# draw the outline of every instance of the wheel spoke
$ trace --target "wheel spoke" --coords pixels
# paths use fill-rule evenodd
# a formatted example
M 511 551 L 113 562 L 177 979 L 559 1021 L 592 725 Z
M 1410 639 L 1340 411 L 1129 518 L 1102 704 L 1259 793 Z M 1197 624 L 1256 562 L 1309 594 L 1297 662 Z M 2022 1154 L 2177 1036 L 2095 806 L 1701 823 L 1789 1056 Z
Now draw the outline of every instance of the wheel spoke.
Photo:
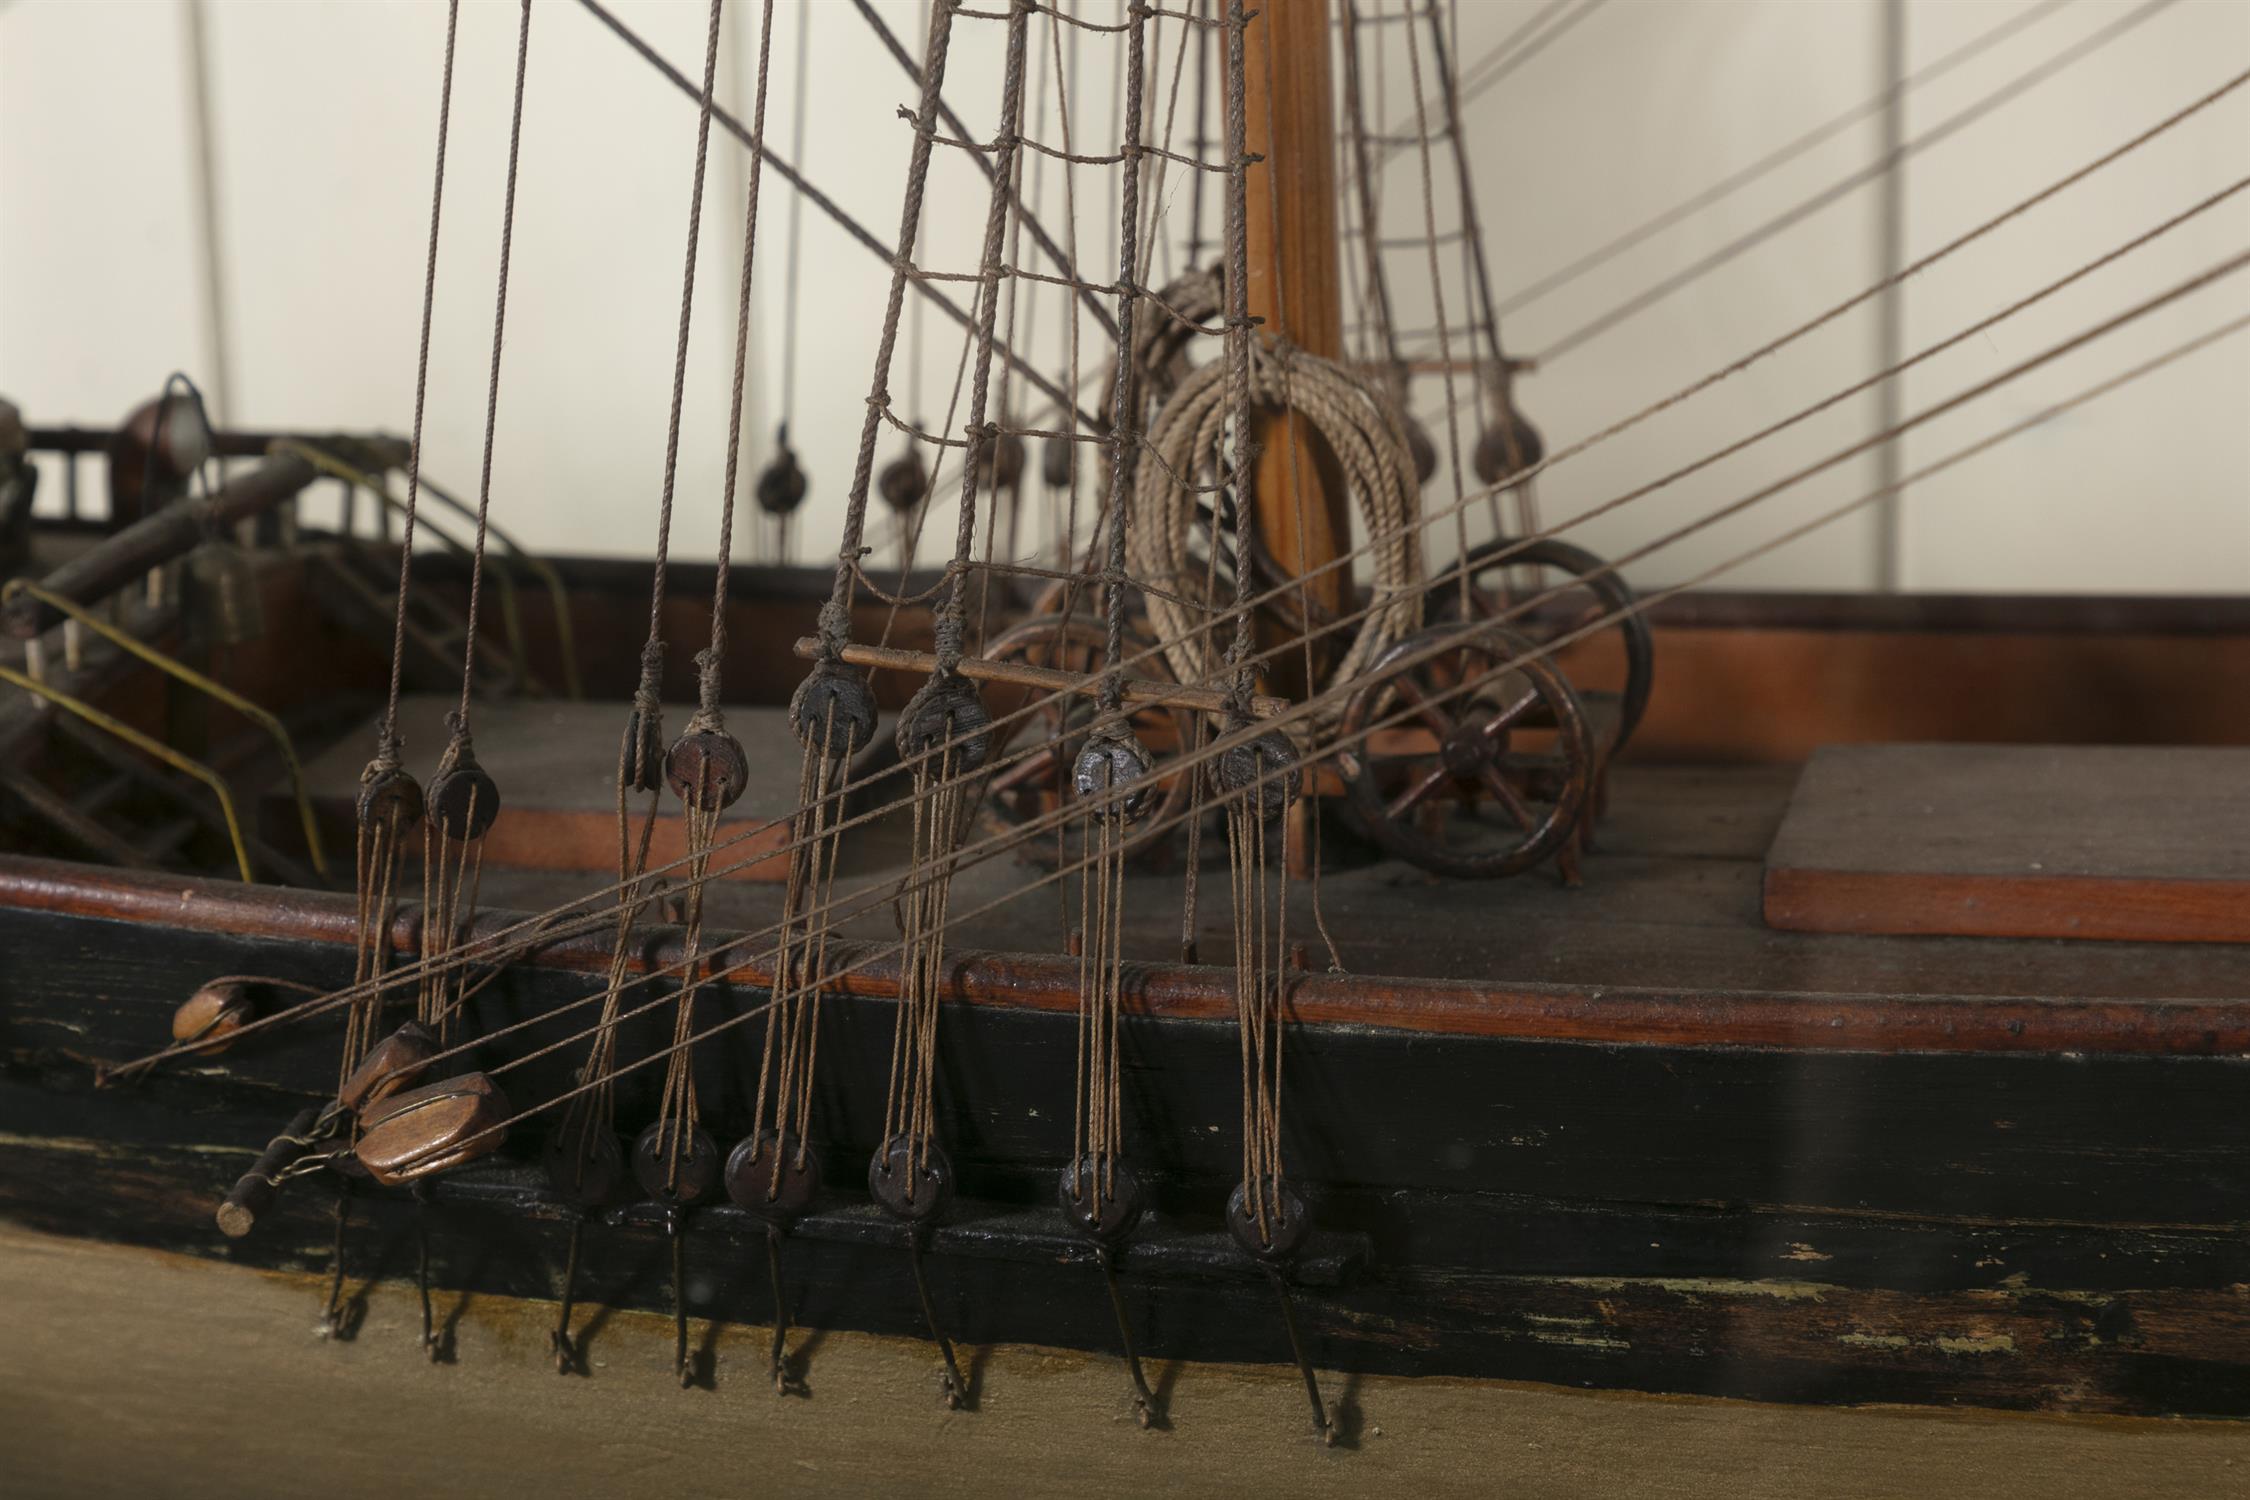
M 1497 767 L 1488 762 L 1479 767 L 1481 778 L 1494 795 L 1508 810 L 1527 833 L 1537 831 L 1538 819 L 1509 784 Z
M 1401 675 L 1392 685 L 1397 694 L 1406 700 L 1416 716 L 1442 740 L 1453 732 L 1455 725 L 1422 691 L 1409 677 Z
M 1480 726 L 1479 732 L 1487 739 L 1496 739 L 1513 724 L 1535 703 L 1541 701 L 1542 695 L 1535 683 L 1524 695 L 1506 706 Z
M 1450 772 L 1441 760 L 1386 805 L 1385 814 L 1393 821 L 1402 820 L 1405 814 L 1432 793 L 1452 779 Z

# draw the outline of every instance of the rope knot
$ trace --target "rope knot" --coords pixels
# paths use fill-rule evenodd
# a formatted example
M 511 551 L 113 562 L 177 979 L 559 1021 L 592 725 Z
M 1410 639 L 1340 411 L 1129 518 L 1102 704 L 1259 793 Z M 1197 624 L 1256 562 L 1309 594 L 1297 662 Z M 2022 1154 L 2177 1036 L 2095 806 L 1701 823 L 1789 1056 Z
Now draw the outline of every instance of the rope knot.
M 445 713 L 444 721 L 448 734 L 448 742 L 438 761 L 437 774 L 441 776 L 451 771 L 463 760 L 474 761 L 473 739 L 464 716 L 457 708 Z
M 404 750 L 403 742 L 392 723 L 386 722 L 379 732 L 375 754 L 362 771 L 361 782 L 367 784 L 400 768 Z
M 849 637 L 850 617 L 848 608 L 838 600 L 832 599 L 822 605 L 818 618 L 818 632 L 821 642 L 821 661 L 834 664 L 840 661 L 842 649 Z M 847 566 L 852 562 L 851 554 L 846 553 Z
M 934 631 L 934 643 L 939 672 L 948 676 L 953 675 L 956 666 L 965 654 L 965 629 L 962 621 L 949 612 L 939 615 Z
M 698 672 L 699 707 L 689 724 L 690 732 L 718 730 L 721 726 L 720 691 L 721 678 L 719 653 L 710 648 L 697 652 L 695 660 Z
M 645 712 L 660 706 L 662 676 L 666 652 L 665 643 L 653 635 L 644 645 L 641 652 L 639 681 L 634 694 L 635 707 Z

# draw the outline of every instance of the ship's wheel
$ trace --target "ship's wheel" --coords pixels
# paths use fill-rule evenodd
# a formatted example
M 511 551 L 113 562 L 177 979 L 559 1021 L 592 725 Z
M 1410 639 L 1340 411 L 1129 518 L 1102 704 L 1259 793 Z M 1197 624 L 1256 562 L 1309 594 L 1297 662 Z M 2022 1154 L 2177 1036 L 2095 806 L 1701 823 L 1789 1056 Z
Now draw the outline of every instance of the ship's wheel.
M 1339 734 L 1349 747 L 1339 758 L 1350 802 L 1369 835 L 1387 851 L 1433 873 L 1465 878 L 1512 876 L 1565 849 L 1585 809 L 1597 767 L 1597 740 L 1584 706 L 1565 678 L 1525 636 L 1494 625 L 1460 639 L 1457 627 L 1428 630 L 1398 641 L 1379 657 L 1346 707 Z
M 1559 538 L 1539 537 L 1524 543 L 1500 537 L 1470 551 L 1466 565 L 1471 611 L 1484 618 L 1507 618 L 1511 629 L 1541 644 L 1576 636 L 1555 655 L 1567 658 L 1569 678 L 1590 714 L 1605 764 L 1625 746 L 1646 710 L 1653 678 L 1653 639 L 1632 588 L 1596 554 Z M 1461 619 L 1461 579 L 1450 574 L 1429 588 L 1425 616 L 1436 623 Z
M 987 789 L 984 818 L 992 834 L 1006 834 L 1062 804 L 1070 795 L 1069 773 L 1098 712 L 1090 693 L 1059 695 L 1044 689 L 993 682 L 983 689 L 996 724 L 993 757 L 998 766 Z M 1124 852 L 1131 857 L 1157 847 L 1175 828 L 1192 790 L 1189 778 L 1165 765 L 1193 740 L 1192 716 L 1163 706 L 1139 706 L 1128 715 L 1135 738 L 1158 757 L 1153 792 L 1138 823 L 1127 831 Z M 1084 616 L 1070 620 L 1042 614 L 993 639 L 982 654 L 986 659 L 1066 672 L 1093 681 L 1102 671 L 1105 631 L 1099 623 Z M 1169 681 L 1163 657 L 1129 636 L 1125 651 L 1133 677 Z M 1058 858 L 1058 840 L 1051 830 L 1028 838 L 1018 849 L 1020 858 L 1051 867 Z M 1019 758 L 1011 758 L 1026 746 L 1036 746 Z M 1031 704 L 1031 712 L 1012 717 Z

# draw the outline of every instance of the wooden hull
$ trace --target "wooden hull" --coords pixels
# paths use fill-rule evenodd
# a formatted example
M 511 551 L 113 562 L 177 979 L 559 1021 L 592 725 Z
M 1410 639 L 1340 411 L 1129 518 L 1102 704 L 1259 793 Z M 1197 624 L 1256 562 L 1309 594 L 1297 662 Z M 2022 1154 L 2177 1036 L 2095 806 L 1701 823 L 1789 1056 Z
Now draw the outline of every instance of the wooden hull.
M 1354 972 L 1293 980 L 1285 1154 L 1324 1231 L 1296 1275 L 1316 1361 L 1354 1374 L 1459 1375 L 1801 1402 L 1905 1402 L 2073 1412 L 2250 1416 L 2250 956 L 2238 947 L 1777 934 L 1759 919 L 1762 862 L 1801 759 L 1819 744 L 1892 740 L 2223 744 L 2250 741 L 2250 698 L 2208 690 L 2250 666 L 2250 617 L 2238 601 L 1868 599 L 1686 595 L 1655 612 L 1659 685 L 1577 892 L 1537 875 L 1499 884 L 1437 883 L 1330 843 L 1324 911 Z M 301 1105 L 333 1093 L 337 1025 L 325 1020 L 117 1090 L 95 1091 L 93 1069 L 161 1046 L 173 1006 L 208 977 L 245 971 L 333 989 L 351 974 L 350 898 L 0 855 L 1 1214 L 30 1227 L 266 1266 L 326 1270 L 333 1198 L 324 1178 L 290 1185 L 277 1218 L 235 1243 L 211 1224 L 223 1190 Z M 962 1339 L 1114 1351 L 1118 1338 L 1100 1274 L 1053 1210 L 1072 1110 L 1077 962 L 1063 958 L 1052 894 L 968 923 L 955 937 L 939 1056 L 939 1133 L 961 1168 L 966 1202 L 936 1236 L 932 1282 L 942 1321 Z M 1158 1206 L 1123 1258 L 1127 1305 L 1145 1351 L 1158 1360 L 1278 1362 L 1288 1351 L 1271 1295 L 1217 1226 L 1239 1166 L 1239 1078 L 1229 968 L 1133 965 L 1127 972 L 1125 1144 Z M 784 1248 L 801 1323 L 909 1334 L 922 1328 L 904 1248 L 861 1191 L 888 1065 L 896 970 L 878 953 L 825 1005 L 815 1129 L 830 1195 Z M 517 1131 L 504 1160 L 442 1184 L 427 1214 L 440 1284 L 539 1299 L 558 1293 L 572 1218 L 538 1177 L 539 1119 Z M 286 713 L 325 688 L 292 671 L 309 642 L 364 696 L 382 671 L 294 560 L 268 572 L 268 642 L 232 662 L 239 687 Z M 545 1016 L 480 1057 L 494 1068 L 583 1027 L 608 956 L 600 940 L 571 940 L 514 967 L 475 1000 L 475 1032 Z M 734 596 L 728 681 L 753 702 L 784 702 L 800 664 L 758 643 L 796 638 L 826 586 L 811 570 L 767 570 Z M 561 564 L 586 683 L 615 700 L 632 681 L 646 568 L 586 558 Z M 729 1207 L 698 1213 L 687 1246 L 696 1312 L 734 1321 L 771 1318 L 759 1229 Z M 669 1303 L 663 1238 L 645 1207 L 587 1228 L 582 1299 L 644 1309 Z M 746 1127 L 761 1022 L 697 1050 L 701 1099 L 722 1145 Z M 406 1198 L 367 1191 L 352 1206 L 350 1277 L 411 1275 L 415 1210 Z M 1128 955 L 1179 952 L 1178 871 L 1135 874 L 1126 905 Z M 153 731 L 179 715 L 152 682 L 91 656 L 79 689 Z M 585 876 L 487 870 L 485 926 L 577 894 Z M 685 696 L 709 578 L 684 564 L 670 617 L 672 698 Z M 519 1108 L 554 1095 L 580 1059 L 574 1046 L 502 1075 Z M 715 922 L 754 930 L 772 919 L 775 888 L 726 881 Z M 528 588 L 521 609 L 530 666 L 559 681 L 553 622 Z M 55 749 L 36 709 L 0 713 L 0 741 L 29 763 Z M 699 1002 L 706 1027 L 763 999 L 754 964 Z M 619 1119 L 650 1118 L 658 1069 L 624 1079 Z M 671 1021 L 661 1010 L 628 1024 L 624 1061 L 647 1056 Z M 1202 954 L 1224 959 L 1218 877 L 1207 880 Z M 995 860 L 957 911 L 1031 878 Z M 846 937 L 878 944 L 892 934 L 882 909 Z M 908 614 L 893 642 L 922 646 L 927 622 Z M 390 935 L 400 955 L 415 950 L 411 908 Z M 677 934 L 655 930 L 640 960 L 658 964 Z
M 1323 976 L 1297 982 L 1286 1153 L 1325 1230 L 1298 1274 L 1317 1363 L 1355 1373 L 1464 1375 L 1802 1402 L 1912 1402 L 2085 1412 L 2250 1416 L 2250 1300 L 2243 1295 L 2243 1224 L 2250 1219 L 2250 1008 L 2236 1002 L 1619 991 Z M 288 1188 L 281 1216 L 237 1244 L 221 1240 L 209 1216 L 226 1185 L 300 1104 L 334 1090 L 323 1025 L 116 1090 L 93 1091 L 90 1067 L 160 1045 L 171 1006 L 206 976 L 251 971 L 333 987 L 349 976 L 348 900 L 11 860 L 0 866 L 9 1076 L 0 1088 L 0 1126 L 13 1140 L 0 1211 L 33 1227 L 290 1268 L 324 1267 L 332 1198 L 318 1179 Z M 1052 1212 L 1054 1176 L 1069 1149 L 1074 961 L 965 952 L 954 957 L 940 1068 L 941 1134 L 961 1169 L 966 1200 L 934 1244 L 940 1315 L 960 1340 L 1113 1349 L 1117 1338 L 1099 1273 Z M 1128 1304 L 1147 1353 L 1164 1360 L 1269 1361 L 1287 1357 L 1271 1296 L 1215 1224 L 1237 1164 L 1238 1059 L 1219 969 L 1134 969 L 1126 1028 L 1128 1154 L 1154 1182 L 1158 1207 L 1124 1259 Z M 875 1138 L 890 1033 L 892 969 L 877 959 L 827 1005 L 816 1128 L 833 1194 L 785 1248 L 798 1319 L 807 1326 L 912 1333 L 921 1326 L 902 1242 L 856 1191 Z M 530 1168 L 502 1166 L 449 1180 L 428 1213 L 439 1284 L 518 1296 L 555 1295 L 571 1218 Z M 730 1207 L 697 1214 L 688 1247 L 698 1315 L 770 1321 L 759 1229 Z M 588 1228 L 584 1299 L 644 1308 L 668 1305 L 663 1241 L 645 1207 Z M 477 997 L 477 1031 L 548 1014 L 594 993 L 598 943 L 549 948 Z M 754 1023 L 698 1050 L 705 1115 L 724 1142 L 746 1125 L 758 1034 Z M 414 1209 L 406 1197 L 364 1191 L 354 1205 L 353 1276 L 410 1272 Z M 519 1104 L 551 1095 L 575 1060 L 569 1049 L 506 1075 Z M 568 1034 L 584 1005 L 485 1048 L 487 1068 Z M 701 1002 L 703 1026 L 763 997 L 748 968 Z M 620 1119 L 651 1112 L 657 1069 L 624 1080 Z M 624 1061 L 644 1055 L 669 1015 L 629 1024 Z M 518 1130 L 510 1155 L 536 1161 L 534 1124 Z

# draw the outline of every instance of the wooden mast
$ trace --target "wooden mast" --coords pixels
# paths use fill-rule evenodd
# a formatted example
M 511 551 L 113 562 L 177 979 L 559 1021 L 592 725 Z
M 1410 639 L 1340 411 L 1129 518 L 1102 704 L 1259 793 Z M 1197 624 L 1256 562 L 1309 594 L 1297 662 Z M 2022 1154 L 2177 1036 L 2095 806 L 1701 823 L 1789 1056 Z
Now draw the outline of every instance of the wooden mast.
M 1325 358 L 1342 358 L 1343 343 L 1328 0 L 1264 0 L 1244 32 L 1246 148 L 1265 159 L 1251 168 L 1246 185 L 1249 313 L 1270 333 Z M 1261 422 L 1254 512 L 1262 545 L 1285 573 L 1300 578 L 1347 551 L 1351 534 L 1346 492 L 1333 459 L 1302 422 L 1271 414 Z M 1315 611 L 1342 612 L 1350 598 L 1348 569 L 1334 569 L 1306 585 Z M 1305 692 L 1302 654 L 1291 651 L 1270 661 L 1269 674 L 1283 692 Z M 1322 654 L 1333 656 L 1337 643 L 1324 640 Z

